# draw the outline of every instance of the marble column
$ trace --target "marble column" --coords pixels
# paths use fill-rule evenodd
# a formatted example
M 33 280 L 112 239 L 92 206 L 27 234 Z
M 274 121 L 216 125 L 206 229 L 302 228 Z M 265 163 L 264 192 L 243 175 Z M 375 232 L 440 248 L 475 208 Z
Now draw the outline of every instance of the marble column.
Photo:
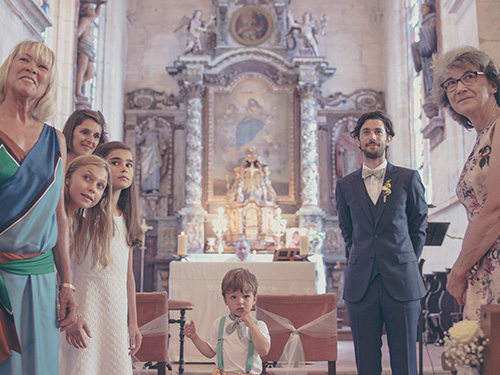
M 185 88 L 188 94 L 187 107 L 186 136 L 186 154 L 185 205 L 179 213 L 182 231 L 184 231 L 187 237 L 187 251 L 193 253 L 202 252 L 204 243 L 204 222 L 206 213 L 201 205 L 202 189 L 202 113 L 202 96 L 204 88 L 200 82 L 191 82 L 185 79 Z
M 301 184 L 301 206 L 318 206 L 319 196 L 318 165 L 318 151 L 317 128 L 317 112 L 316 107 L 317 103 L 315 98 L 316 86 L 311 83 L 303 83 L 298 85 L 301 99 Z
M 301 207 L 296 213 L 299 217 L 299 226 L 302 228 L 307 228 L 310 235 L 316 232 L 323 233 L 323 220 L 325 213 L 319 206 L 319 168 L 318 151 L 317 100 L 318 88 L 320 81 L 320 74 L 317 68 L 322 59 L 312 58 L 301 58 L 300 60 L 296 59 L 300 69 L 298 88 L 300 99 L 300 123 L 301 129 L 300 133 L 301 155 L 300 161 L 301 177 Z M 319 249 L 314 249 L 315 252 L 322 251 L 322 240 Z
M 186 131 L 186 191 L 185 202 L 187 206 L 201 206 L 201 201 L 202 189 L 201 185 L 202 177 L 202 125 L 201 121 L 202 113 L 202 105 L 201 101 L 202 85 L 190 85 L 187 87 L 188 95 Z

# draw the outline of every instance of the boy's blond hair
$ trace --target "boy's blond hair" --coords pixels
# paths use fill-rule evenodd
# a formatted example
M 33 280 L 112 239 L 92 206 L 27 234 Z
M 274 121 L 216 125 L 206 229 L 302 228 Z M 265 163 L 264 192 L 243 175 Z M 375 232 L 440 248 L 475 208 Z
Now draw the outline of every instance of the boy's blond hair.
M 258 283 L 256 277 L 251 272 L 246 269 L 242 268 L 238 268 L 230 270 L 226 273 L 222 281 L 221 287 L 222 289 L 222 295 L 225 299 L 227 293 L 229 293 L 240 290 L 243 293 L 251 293 L 255 296 L 257 295 Z

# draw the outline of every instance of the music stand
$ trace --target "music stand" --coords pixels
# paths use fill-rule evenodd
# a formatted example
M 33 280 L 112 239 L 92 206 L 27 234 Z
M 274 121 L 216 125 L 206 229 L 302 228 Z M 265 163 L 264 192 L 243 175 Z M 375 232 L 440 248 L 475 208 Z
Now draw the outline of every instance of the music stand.
M 441 246 L 443 242 L 448 228 L 450 224 L 449 222 L 428 222 L 426 229 L 426 238 L 424 246 Z M 419 319 L 418 335 L 419 347 L 419 375 L 423 375 L 423 323 L 424 325 L 423 316 L 423 312 L 421 312 Z M 419 270 L 422 272 L 422 269 Z
M 441 246 L 443 242 L 448 228 L 450 224 L 449 222 L 427 222 L 426 235 L 427 233 L 425 244 L 424 246 Z
M 303 260 L 298 257 L 298 256 L 300 252 L 300 248 L 281 248 L 283 249 L 275 250 L 273 261 L 292 261 Z

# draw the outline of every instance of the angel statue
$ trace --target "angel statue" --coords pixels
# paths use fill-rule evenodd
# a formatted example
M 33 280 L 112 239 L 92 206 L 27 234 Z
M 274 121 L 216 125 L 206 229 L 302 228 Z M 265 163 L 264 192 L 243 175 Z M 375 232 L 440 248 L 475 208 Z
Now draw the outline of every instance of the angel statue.
M 87 99 L 81 89 L 86 82 L 94 77 L 94 63 L 96 58 L 96 54 L 94 48 L 94 28 L 96 19 L 99 17 L 101 10 L 101 6 L 107 2 L 102 0 L 90 0 L 85 2 L 81 0 L 80 16 L 77 31 L 78 44 L 77 47 L 77 64 L 76 83 L 75 94 L 77 97 Z
M 156 120 L 150 116 L 144 126 L 142 132 L 139 126 L 136 127 L 137 137 L 136 142 L 140 147 L 141 184 L 143 192 L 147 194 L 153 193 L 158 194 L 160 187 L 160 179 L 165 173 L 168 167 L 168 152 L 167 148 L 169 136 L 167 128 L 163 126 L 157 127 Z
M 186 47 L 184 51 L 185 55 L 189 53 L 198 54 L 203 52 L 200 39 L 202 33 L 206 33 L 210 31 L 210 29 L 215 23 L 216 16 L 213 14 L 208 22 L 202 21 L 203 14 L 201 10 L 195 10 L 191 19 L 186 16 L 182 18 L 174 32 L 176 32 L 187 26 L 187 38 Z
M 295 32 L 298 31 L 299 37 L 303 39 L 303 46 L 307 49 L 311 51 L 314 56 L 319 56 L 318 43 L 316 38 L 316 34 L 325 35 L 325 29 L 328 24 L 329 17 L 323 14 L 319 20 L 314 20 L 311 12 L 305 12 L 302 18 L 302 22 L 298 22 L 294 20 L 292 12 L 288 10 L 287 19 L 288 17 L 289 30 L 287 35 L 290 35 L 294 42 L 294 46 L 290 49 L 294 49 L 296 46 Z

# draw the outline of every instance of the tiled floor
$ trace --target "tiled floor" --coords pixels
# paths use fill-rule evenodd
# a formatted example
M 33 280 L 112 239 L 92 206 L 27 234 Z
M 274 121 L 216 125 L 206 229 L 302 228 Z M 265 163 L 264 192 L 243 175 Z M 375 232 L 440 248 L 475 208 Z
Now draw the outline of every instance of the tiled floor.
M 338 375 L 353 375 L 357 374 L 355 365 L 353 344 L 352 341 L 338 341 L 338 359 L 336 367 Z M 423 355 L 423 375 L 450 375 L 450 372 L 443 371 L 441 367 L 441 354 L 443 351 L 443 347 L 437 347 L 432 344 L 424 346 Z M 185 365 L 184 375 L 190 375 L 211 374 L 214 367 L 212 364 L 193 364 L 189 363 Z M 306 366 L 309 375 L 325 375 L 327 372 L 327 362 L 318 362 Z M 388 350 L 384 335 L 383 358 L 383 375 L 391 374 Z M 149 375 L 154 374 L 157 372 L 141 371 L 136 370 L 133 375 Z M 173 364 L 173 371 L 166 373 L 170 375 L 178 374 L 177 369 L 177 364 Z M 277 370 L 273 373 L 279 375 L 281 371 Z

